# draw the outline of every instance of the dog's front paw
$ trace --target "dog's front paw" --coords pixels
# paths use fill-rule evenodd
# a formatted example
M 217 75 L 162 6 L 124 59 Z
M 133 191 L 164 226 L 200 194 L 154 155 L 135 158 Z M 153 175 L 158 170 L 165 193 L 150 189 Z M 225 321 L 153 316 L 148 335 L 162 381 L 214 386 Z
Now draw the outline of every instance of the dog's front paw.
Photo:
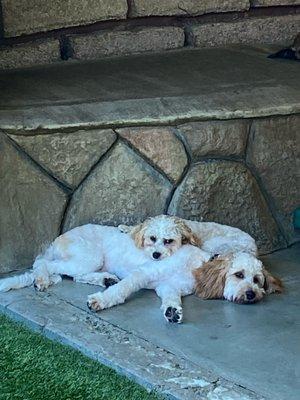
M 90 310 L 95 312 L 100 311 L 103 309 L 103 308 L 100 301 L 99 296 L 93 295 L 89 295 L 88 298 L 87 305 Z
M 51 284 L 49 277 L 37 277 L 34 282 L 34 288 L 38 291 L 45 291 Z
M 164 316 L 168 322 L 173 323 L 181 323 L 183 317 L 182 308 L 177 308 L 169 306 L 165 311 L 164 314 Z

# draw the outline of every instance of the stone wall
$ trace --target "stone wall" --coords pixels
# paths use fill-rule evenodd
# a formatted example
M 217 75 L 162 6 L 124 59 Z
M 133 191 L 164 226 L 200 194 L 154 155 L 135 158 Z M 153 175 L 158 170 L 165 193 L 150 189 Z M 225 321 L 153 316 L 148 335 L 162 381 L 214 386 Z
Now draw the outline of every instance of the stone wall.
M 39 0 L 0 0 L 0 69 L 26 67 L 70 60 L 92 59 L 106 56 L 130 54 L 148 51 L 164 51 L 185 46 L 206 47 L 236 44 L 280 44 L 291 43 L 292 39 L 300 30 L 300 0 L 207 0 L 140 0 L 71 0 L 65 1 L 55 0 L 51 1 Z
M 295 240 L 291 218 L 294 210 L 300 203 L 298 183 L 299 175 L 299 116 L 241 120 L 193 122 L 175 126 L 133 127 L 62 132 L 40 133 L 19 132 L 15 134 L 0 133 L 0 235 L 1 241 L 0 272 L 29 267 L 35 256 L 60 233 L 78 225 L 90 222 L 106 224 L 135 223 L 147 217 L 167 212 L 191 219 L 221 222 L 241 228 L 256 237 L 261 254 L 285 247 Z

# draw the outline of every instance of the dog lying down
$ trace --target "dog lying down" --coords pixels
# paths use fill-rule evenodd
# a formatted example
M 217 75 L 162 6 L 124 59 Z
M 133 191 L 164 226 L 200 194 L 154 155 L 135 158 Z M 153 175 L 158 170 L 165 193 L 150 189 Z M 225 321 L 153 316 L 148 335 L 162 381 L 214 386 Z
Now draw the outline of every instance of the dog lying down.
M 242 285 L 236 284 L 236 295 L 225 296 L 226 281 L 237 279 L 245 281 L 248 285 L 244 292 L 243 302 L 255 302 L 265 294 L 280 290 L 280 284 L 264 270 L 261 263 L 256 257 L 256 248 L 254 240 L 247 234 L 237 229 L 218 224 L 186 221 L 176 217 L 159 216 L 150 219 L 132 228 L 122 226 L 131 233 L 126 235 L 117 228 L 89 224 L 75 228 L 58 237 L 43 254 L 37 257 L 30 272 L 17 276 L 0 280 L 0 292 L 30 286 L 33 282 L 37 290 L 45 290 L 51 285 L 61 281 L 61 274 L 73 277 L 74 281 L 108 287 L 115 284 L 104 292 L 96 293 L 88 297 L 88 307 L 95 311 L 121 303 L 132 293 L 142 288 L 154 289 L 161 299 L 164 316 L 170 322 L 182 322 L 181 297 L 193 293 L 196 287 L 198 295 L 207 298 L 215 297 L 216 287 L 212 285 L 214 292 L 209 295 L 205 284 L 206 291 L 199 286 L 200 268 L 207 272 L 207 281 L 214 274 L 211 269 L 215 266 L 209 262 L 211 255 L 220 252 L 227 254 L 226 259 L 219 258 L 218 269 L 223 277 L 220 284 L 224 282 L 224 295 L 228 300 L 242 302 Z M 235 277 L 231 279 L 231 265 L 234 265 Z M 251 300 L 249 291 L 250 286 L 255 295 Z M 243 278 L 238 278 L 236 272 L 244 272 Z M 251 282 L 246 269 L 253 278 Z M 202 246 L 205 250 L 199 248 L 202 239 Z M 119 278 L 124 280 L 118 283 Z
M 204 240 L 202 247 L 205 251 L 190 245 L 183 245 L 174 255 L 160 262 L 159 268 L 154 269 L 150 261 L 118 283 L 105 291 L 90 295 L 88 299 L 88 307 L 96 312 L 122 303 L 133 293 L 143 288 L 155 288 L 156 282 L 165 282 L 163 288 L 167 302 L 161 304 L 167 321 L 180 323 L 182 319 L 181 297 L 190 294 L 195 291 L 198 296 L 204 299 L 223 299 L 242 304 L 249 304 L 254 303 L 262 299 L 264 295 L 282 291 L 282 283 L 279 279 L 274 277 L 264 268 L 262 263 L 256 256 L 257 250 L 254 240 L 247 234 L 237 229 L 214 223 L 206 223 L 183 220 L 186 224 Z M 148 223 L 146 222 L 138 227 L 130 227 L 121 225 L 120 229 L 135 235 L 138 229 L 142 239 L 137 243 L 141 246 L 147 238 Z M 157 294 L 161 297 L 161 286 L 156 289 Z M 223 255 L 215 254 L 217 250 L 224 250 Z M 153 235 L 152 240 L 156 239 Z
M 58 237 L 47 249 L 44 253 L 36 258 L 31 271 L 21 275 L 0 280 L 0 291 L 22 288 L 34 284 L 37 290 L 45 290 L 51 285 L 61 281 L 61 275 L 66 275 L 72 277 L 77 282 L 87 283 L 107 287 L 126 277 L 150 260 L 149 273 L 155 277 L 155 273 L 165 259 L 183 246 L 190 244 L 191 254 L 195 248 L 201 253 L 197 260 L 197 266 L 208 260 L 209 256 L 197 248 L 201 243 L 190 229 L 181 219 L 174 217 L 159 216 L 147 221 L 147 230 L 144 223 L 138 228 L 130 235 L 121 232 L 119 228 L 89 224 L 75 228 Z M 180 274 L 176 274 L 173 267 L 173 279 L 162 279 L 157 281 L 154 277 L 148 287 L 156 290 L 162 301 L 164 314 L 170 306 L 174 306 L 173 296 L 178 300 L 179 294 L 191 294 L 194 289 L 194 280 L 190 272 L 189 256 L 188 254 L 180 264 L 179 258 L 176 265 L 181 265 Z M 174 288 L 168 289 L 174 280 Z M 184 269 L 185 265 L 187 269 L 186 275 Z M 196 267 L 196 262 L 192 265 Z M 176 292 L 176 296 L 172 293 Z
M 166 319 L 170 322 L 181 323 L 183 315 L 182 310 L 181 297 L 191 294 L 195 291 L 198 296 L 204 299 L 223 299 L 242 304 L 249 304 L 254 303 L 262 299 L 264 295 L 282 291 L 282 284 L 280 280 L 272 276 L 269 272 L 265 270 L 261 262 L 252 255 L 247 253 L 239 253 L 228 255 L 224 257 L 217 256 L 210 260 L 207 252 L 190 245 L 183 245 L 176 253 L 160 262 L 157 268 L 152 261 L 146 263 L 119 282 L 103 292 L 99 292 L 88 296 L 88 307 L 95 312 L 123 303 L 132 294 L 143 288 L 150 289 L 155 289 L 158 296 L 162 298 L 162 308 Z

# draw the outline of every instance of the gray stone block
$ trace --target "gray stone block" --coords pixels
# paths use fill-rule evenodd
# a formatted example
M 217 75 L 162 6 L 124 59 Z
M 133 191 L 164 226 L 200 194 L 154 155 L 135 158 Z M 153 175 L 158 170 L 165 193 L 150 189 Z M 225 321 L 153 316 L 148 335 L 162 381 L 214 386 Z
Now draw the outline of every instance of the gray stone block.
M 242 157 L 244 156 L 248 133 L 248 122 L 240 120 L 230 120 L 228 121 L 213 121 L 197 122 L 181 125 L 177 128 L 182 132 L 191 152 L 192 158 L 196 160 L 201 157 L 206 156 L 231 156 Z
M 219 47 L 231 44 L 239 44 L 256 45 L 259 43 L 269 44 L 286 43 L 290 44 L 300 29 L 300 14 L 288 15 L 275 17 L 255 18 L 247 18 L 234 22 L 223 22 L 212 24 L 195 25 L 191 29 L 192 40 L 195 46 L 200 47 Z
M 7 140 L 2 133 L 0 137 L 0 218 L 0 236 L 1 240 L 0 263 L 0 272 L 6 272 L 31 266 L 34 259 L 46 244 L 50 243 L 59 233 L 61 221 L 67 199 L 66 194 L 47 176 L 25 156 L 19 153 Z
M 92 172 L 79 188 L 75 192 L 66 215 L 66 219 L 64 227 L 64 231 L 68 230 L 76 226 L 90 222 L 113 225 L 117 225 L 121 223 L 129 224 L 144 220 L 147 217 L 163 213 L 166 200 L 171 190 L 171 184 L 125 145 L 119 142 L 111 152 Z
M 176 181 L 180 178 L 187 164 L 187 156 L 183 145 L 180 141 L 174 134 L 171 128 L 167 127 L 142 127 L 140 128 L 129 128 L 119 129 L 118 132 L 121 136 L 127 140 L 152 162 L 155 165 L 163 171 L 171 180 Z
M 138 17 L 156 15 L 199 15 L 214 12 L 225 12 L 239 10 L 239 11 L 248 9 L 250 5 L 248 0 L 231 0 L 227 1 L 219 0 L 184 0 L 179 2 L 176 0 L 132 0 L 131 5 L 130 17 Z
M 51 64 L 57 62 L 61 61 L 60 54 L 60 47 L 58 39 L 48 39 L 46 40 L 29 42 L 12 46 L 4 46 L 0 47 L 0 69 L 8 69 L 29 67 L 37 65 Z
M 300 116 L 291 116 L 289 117 L 281 117 L 270 119 L 257 120 L 252 124 L 248 150 L 247 161 L 254 166 L 267 192 L 275 206 L 289 243 L 295 242 L 295 233 L 293 227 L 293 212 L 300 204 Z
M 103 31 L 95 34 L 72 36 L 69 38 L 74 51 L 74 57 L 78 59 L 91 59 L 105 56 L 118 55 L 122 55 L 145 52 L 148 51 L 159 51 L 184 47 L 184 32 L 182 28 L 174 27 L 150 27 L 128 31 L 117 30 L 113 31 Z
M 85 130 L 72 133 L 55 133 L 31 136 L 9 135 L 15 141 L 38 163 L 46 169 L 59 180 L 71 187 L 76 187 L 88 173 L 92 167 L 103 155 L 110 147 L 116 139 L 116 134 L 111 130 Z
M 85 0 L 81 1 L 75 0 L 62 1 L 58 0 L 49 1 L 39 0 L 2 0 L 2 4 L 4 23 L 4 32 L 7 37 L 36 32 L 45 31 L 71 26 L 90 24 L 101 20 L 120 19 L 125 19 L 127 14 L 127 0 Z
M 285 245 L 285 241 L 282 237 L 278 228 L 259 189 L 259 188 L 251 174 L 242 163 L 229 161 L 203 161 L 193 166 L 181 184 L 176 190 L 168 211 L 183 218 L 216 222 L 237 227 L 247 232 L 256 239 L 259 249 L 261 253 L 272 251 Z

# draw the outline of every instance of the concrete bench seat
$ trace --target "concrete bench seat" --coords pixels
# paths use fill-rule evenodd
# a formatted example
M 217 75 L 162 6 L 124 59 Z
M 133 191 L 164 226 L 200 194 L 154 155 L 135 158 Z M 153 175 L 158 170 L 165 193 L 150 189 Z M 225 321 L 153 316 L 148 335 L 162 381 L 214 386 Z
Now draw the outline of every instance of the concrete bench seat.
M 148 216 L 166 212 L 193 219 L 213 220 L 242 228 L 255 237 L 263 254 L 284 247 L 296 240 L 292 222 L 292 213 L 300 203 L 296 172 L 299 160 L 300 98 L 299 62 L 267 59 L 268 48 L 233 47 L 225 49 L 184 50 L 153 54 L 109 58 L 98 61 L 80 63 L 74 62 L 30 69 L 0 72 L 0 169 L 0 197 L 1 237 L 0 272 L 28 267 L 45 242 L 49 242 L 62 231 L 87 222 L 111 224 L 134 223 Z
M 294 114 L 300 112 L 299 75 L 299 66 L 297 62 L 275 61 L 267 58 L 268 49 L 234 47 L 226 49 L 183 50 L 164 53 L 111 58 L 98 61 L 81 63 L 71 62 L 67 64 L 6 72 L 0 73 L 1 96 L 0 101 L 0 129 L 16 130 L 54 129 L 97 126 L 102 127 L 128 126 L 146 124 L 173 124 L 193 120 L 247 118 Z

